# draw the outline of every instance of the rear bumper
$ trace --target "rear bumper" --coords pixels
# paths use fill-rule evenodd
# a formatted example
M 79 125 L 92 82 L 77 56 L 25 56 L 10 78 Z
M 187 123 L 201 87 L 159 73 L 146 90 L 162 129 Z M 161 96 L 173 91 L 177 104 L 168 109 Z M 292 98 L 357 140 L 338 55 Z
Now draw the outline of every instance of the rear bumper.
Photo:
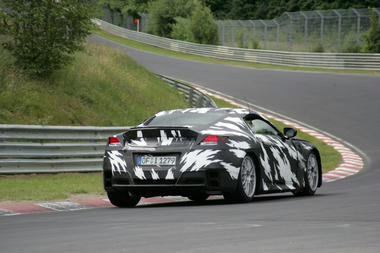
M 188 196 L 200 192 L 219 194 L 222 192 L 220 191 L 214 191 L 210 192 L 205 185 L 147 185 L 120 185 L 116 184 L 107 190 L 128 191 L 133 194 L 146 197 L 175 195 Z
M 232 180 L 227 172 L 223 169 L 214 168 L 196 172 L 191 172 L 183 173 L 180 178 L 173 180 L 134 180 L 126 174 L 114 176 L 104 173 L 104 183 L 106 191 L 128 191 L 136 195 L 146 197 L 161 196 L 174 195 L 187 196 L 198 193 L 206 193 L 210 195 L 214 195 L 221 194 L 225 192 L 233 192 L 236 188 L 236 181 Z

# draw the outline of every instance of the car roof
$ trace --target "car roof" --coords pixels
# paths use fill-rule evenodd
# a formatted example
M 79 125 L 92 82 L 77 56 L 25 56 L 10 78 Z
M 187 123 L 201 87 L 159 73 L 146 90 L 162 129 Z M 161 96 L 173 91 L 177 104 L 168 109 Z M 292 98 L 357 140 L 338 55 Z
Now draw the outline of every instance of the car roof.
M 159 117 L 165 115 L 180 113 L 197 113 L 201 114 L 217 112 L 218 113 L 224 113 L 231 116 L 234 114 L 237 116 L 242 117 L 249 114 L 254 114 L 259 115 L 258 113 L 249 109 L 239 108 L 188 108 L 184 109 L 180 109 L 172 110 L 162 111 L 154 115 L 154 116 Z

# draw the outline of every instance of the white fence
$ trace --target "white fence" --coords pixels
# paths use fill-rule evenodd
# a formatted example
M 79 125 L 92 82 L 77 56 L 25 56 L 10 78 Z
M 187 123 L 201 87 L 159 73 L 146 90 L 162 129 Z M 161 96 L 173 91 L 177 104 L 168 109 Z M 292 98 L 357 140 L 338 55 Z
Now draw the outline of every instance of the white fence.
M 94 22 L 102 29 L 110 33 L 133 40 L 154 46 L 174 51 L 210 57 L 224 59 L 250 62 L 291 66 L 314 67 L 321 68 L 350 69 L 375 70 L 380 70 L 380 54 L 367 54 L 345 53 L 307 53 L 280 51 L 258 50 L 200 44 L 170 39 L 152 35 L 146 33 L 129 30 L 106 22 L 95 18 Z

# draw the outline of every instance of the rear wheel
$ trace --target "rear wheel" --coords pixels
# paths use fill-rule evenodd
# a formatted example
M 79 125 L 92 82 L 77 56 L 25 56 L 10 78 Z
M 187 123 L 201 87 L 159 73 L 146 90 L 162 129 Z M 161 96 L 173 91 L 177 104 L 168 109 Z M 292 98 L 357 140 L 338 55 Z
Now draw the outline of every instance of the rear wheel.
M 314 153 L 310 153 L 307 160 L 306 169 L 305 176 L 304 174 L 305 186 L 304 188 L 301 192 L 293 193 L 297 196 L 311 196 L 315 194 L 318 184 L 320 170 L 317 158 L 315 154 Z
M 124 207 L 133 207 L 137 205 L 141 198 L 140 196 L 133 195 L 127 191 L 109 191 L 108 190 L 107 195 L 111 203 L 116 206 L 119 207 L 123 208 Z
M 224 193 L 224 198 L 229 201 L 248 202 L 253 199 L 256 188 L 257 177 L 256 172 L 256 168 L 255 164 L 253 160 L 250 156 L 246 156 L 243 160 L 241 165 L 239 174 L 238 178 L 237 187 L 236 191 L 232 193 Z
M 198 202 L 204 202 L 209 196 L 208 194 L 204 193 L 196 193 L 198 194 L 193 194 L 189 196 L 187 196 L 187 198 L 193 201 Z

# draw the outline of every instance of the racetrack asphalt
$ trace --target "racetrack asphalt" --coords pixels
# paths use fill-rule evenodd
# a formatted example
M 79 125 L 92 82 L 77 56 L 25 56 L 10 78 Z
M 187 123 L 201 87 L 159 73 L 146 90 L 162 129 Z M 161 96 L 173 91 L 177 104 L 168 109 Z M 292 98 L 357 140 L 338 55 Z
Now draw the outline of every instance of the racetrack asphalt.
M 348 178 L 323 185 L 314 197 L 295 198 L 290 194 L 265 195 L 257 197 L 251 204 L 227 204 L 220 200 L 210 200 L 203 204 L 195 204 L 191 202 L 181 202 L 144 206 L 131 209 L 105 208 L 56 213 L 45 213 L 29 215 L 0 217 L 0 252 L 270 252 L 380 252 L 380 116 L 380 76 L 250 69 L 183 60 L 140 51 L 122 46 L 97 37 L 91 39 L 123 48 L 128 54 L 153 72 L 196 83 L 250 102 L 291 117 L 328 132 L 356 146 L 366 155 L 366 167 L 361 172 Z

